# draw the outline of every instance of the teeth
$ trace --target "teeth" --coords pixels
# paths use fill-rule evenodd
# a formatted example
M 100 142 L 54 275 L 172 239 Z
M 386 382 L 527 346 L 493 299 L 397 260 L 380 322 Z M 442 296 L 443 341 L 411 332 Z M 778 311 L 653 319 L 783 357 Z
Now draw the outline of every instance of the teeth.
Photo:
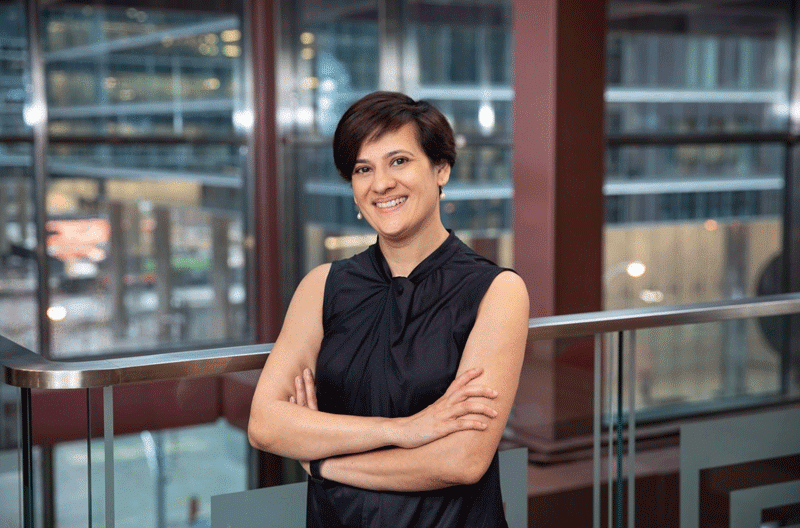
M 402 197 L 386 202 L 380 202 L 375 205 L 380 208 L 387 208 L 395 206 L 400 204 L 406 201 L 406 197 Z

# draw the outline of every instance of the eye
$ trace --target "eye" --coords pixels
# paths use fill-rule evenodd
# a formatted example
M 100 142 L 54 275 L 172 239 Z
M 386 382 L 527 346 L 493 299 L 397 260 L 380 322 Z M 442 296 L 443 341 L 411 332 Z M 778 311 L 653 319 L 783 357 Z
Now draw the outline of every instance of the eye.
M 397 166 L 395 165 L 400 165 L 404 164 L 408 162 L 408 158 L 403 157 L 399 157 L 392 160 L 391 164 Z
M 357 166 L 353 171 L 353 175 L 359 174 L 363 174 L 369 171 L 369 167 L 367 166 Z

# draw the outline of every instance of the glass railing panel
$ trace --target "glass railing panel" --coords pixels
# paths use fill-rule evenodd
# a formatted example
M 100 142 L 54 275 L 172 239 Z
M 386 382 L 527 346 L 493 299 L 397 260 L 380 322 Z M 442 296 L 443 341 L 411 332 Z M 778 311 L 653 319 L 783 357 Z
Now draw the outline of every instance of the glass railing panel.
M 711 411 L 780 398 L 786 389 L 783 385 L 784 374 L 789 365 L 784 362 L 786 317 L 739 320 L 637 330 L 635 340 L 635 364 L 636 408 L 641 418 L 650 415 L 654 418 L 690 414 L 704 407 Z M 625 348 L 624 359 L 627 364 L 631 358 L 631 348 Z M 624 403 L 627 409 L 627 390 Z
M 53 510 L 56 526 L 76 527 L 81 526 L 93 527 L 105 525 L 105 499 L 106 495 L 104 474 L 105 460 L 103 445 L 103 415 L 102 388 L 64 392 L 63 400 L 68 398 L 71 410 L 68 424 L 61 423 L 56 429 L 42 423 L 42 429 L 52 436 L 53 448 Z M 68 430 L 71 434 L 67 435 L 63 432 Z
M 20 389 L 0 384 L 0 495 L 3 499 L 0 503 L 0 525 L 12 527 L 22 526 L 23 513 L 22 498 L 22 477 L 20 437 L 21 436 Z
M 114 526 L 136 528 L 164 528 L 168 526 L 209 526 L 211 496 L 245 490 L 248 485 L 248 444 L 245 429 L 252 389 L 248 392 L 238 382 L 232 386 L 229 380 L 214 377 L 118 386 L 112 390 L 114 433 L 112 437 L 102 435 L 105 425 L 102 406 L 98 417 L 93 413 L 94 430 L 99 434 L 92 439 L 89 459 L 85 439 L 59 444 L 55 454 L 55 499 L 60 527 L 84 526 L 88 500 L 87 474 L 91 463 L 91 490 L 92 518 L 95 526 L 106 526 L 106 508 L 113 503 Z M 109 471 L 106 444 L 110 440 L 113 459 L 113 487 L 106 481 Z M 98 394 L 109 389 L 94 389 L 93 398 L 97 404 Z M 73 507 L 85 513 L 75 517 Z
M 680 515 L 664 511 L 666 525 L 697 526 L 726 525 L 743 526 L 741 519 L 754 517 L 753 509 L 766 512 L 763 523 L 777 521 L 776 526 L 793 526 L 800 471 L 800 441 L 795 424 L 800 415 L 796 351 L 791 351 L 788 336 L 799 329 L 792 326 L 791 316 L 773 316 L 660 327 L 605 334 L 599 338 L 602 372 L 596 382 L 594 457 L 601 474 L 594 476 L 595 488 L 604 490 L 599 525 L 620 526 L 639 522 L 654 512 L 638 513 L 647 507 L 636 493 L 637 480 L 652 486 L 653 473 L 679 475 L 680 491 L 658 491 L 660 504 L 680 498 Z M 727 502 L 722 509 L 708 506 L 721 492 Z
M 37 445 L 30 446 L 30 467 L 32 471 L 27 477 L 24 473 L 24 466 L 26 458 L 23 452 L 25 444 L 22 389 L 0 383 L 0 498 L 0 526 L 14 528 L 26 526 L 26 522 L 32 521 L 37 526 L 41 526 L 44 519 L 44 501 L 42 483 L 42 451 Z
M 210 424 L 120 435 L 114 438 L 115 510 L 115 525 L 121 527 L 205 526 L 210 518 L 210 496 L 245 490 L 246 439 L 243 432 L 222 421 Z M 59 484 L 56 490 L 59 526 L 76 527 L 86 526 L 85 516 L 76 515 L 76 510 L 86 512 L 87 487 L 78 485 L 86 480 L 86 441 L 77 441 L 58 445 L 56 475 Z M 97 527 L 105 524 L 105 484 L 104 439 L 92 440 L 92 517 Z

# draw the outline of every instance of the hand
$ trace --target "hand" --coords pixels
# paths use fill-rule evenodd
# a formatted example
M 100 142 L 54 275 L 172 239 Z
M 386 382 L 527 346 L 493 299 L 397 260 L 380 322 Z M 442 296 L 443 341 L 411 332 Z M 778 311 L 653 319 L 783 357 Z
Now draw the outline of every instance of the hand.
M 317 403 L 313 375 L 309 369 L 305 368 L 302 375 L 297 376 L 294 381 L 295 387 L 295 395 L 290 396 L 289 403 L 294 403 L 317 411 Z M 303 460 L 298 461 L 305 472 L 310 475 L 310 461 Z
M 498 393 L 491 388 L 479 385 L 466 385 L 483 373 L 483 368 L 474 368 L 463 373 L 454 380 L 443 395 L 438 400 L 415 415 L 399 419 L 401 424 L 393 440 L 394 445 L 405 448 L 412 448 L 421 446 L 458 431 L 469 430 L 485 430 L 489 424 L 484 421 L 476 418 L 463 418 L 467 415 L 479 415 L 491 419 L 498 415 L 497 410 L 477 400 L 479 398 L 495 399 Z
M 313 374 L 309 368 L 305 368 L 302 374 L 297 376 L 294 381 L 295 389 L 295 395 L 290 397 L 289 401 L 314 410 L 318 410 Z

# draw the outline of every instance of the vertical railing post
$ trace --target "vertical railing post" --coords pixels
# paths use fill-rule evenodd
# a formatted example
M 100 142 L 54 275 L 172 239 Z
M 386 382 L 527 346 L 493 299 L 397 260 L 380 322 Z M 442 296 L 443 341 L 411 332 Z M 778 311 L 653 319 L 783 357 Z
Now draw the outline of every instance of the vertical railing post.
M 614 478 L 613 470 L 614 422 L 614 409 L 613 402 L 614 392 L 612 388 L 614 381 L 614 368 L 615 364 L 614 357 L 615 348 L 611 341 L 608 348 L 609 352 L 608 363 L 608 382 L 607 386 L 608 400 L 608 432 L 607 475 L 607 502 L 608 528 L 613 527 L 613 486 Z
M 594 339 L 594 395 L 593 438 L 593 528 L 600 528 L 601 476 L 601 420 L 602 404 L 601 400 L 602 396 L 602 363 L 601 359 L 602 353 L 602 334 L 595 334 Z
M 636 392 L 637 388 L 636 365 L 636 330 L 631 330 L 629 334 L 628 394 L 628 503 L 628 528 L 634 528 L 635 524 L 635 465 L 636 429 Z
M 156 506 L 156 528 L 164 528 L 167 526 L 165 501 L 166 483 L 167 479 L 166 474 L 166 464 L 164 448 L 164 431 L 158 431 L 153 436 L 153 440 L 155 455 L 155 488 L 156 494 L 155 498 Z
M 92 528 L 93 523 L 92 516 L 93 505 L 92 488 L 92 457 L 91 448 L 92 432 L 91 409 L 91 389 L 87 388 L 86 393 L 87 430 L 87 482 L 88 504 L 88 512 L 87 527 Z
M 22 494 L 23 528 L 34 528 L 33 472 L 32 451 L 31 395 L 31 388 L 21 388 L 21 439 L 22 461 Z
M 113 423 L 113 386 L 103 387 L 104 427 L 105 461 L 105 528 L 114 528 L 115 524 L 114 499 L 114 474 Z
M 623 406 L 623 354 L 624 346 L 623 331 L 618 332 L 617 351 L 617 409 L 616 416 L 617 424 L 616 437 L 617 435 L 616 456 L 616 524 L 617 528 L 622 528 L 623 483 L 623 466 L 622 462 L 623 442 L 622 420 Z

